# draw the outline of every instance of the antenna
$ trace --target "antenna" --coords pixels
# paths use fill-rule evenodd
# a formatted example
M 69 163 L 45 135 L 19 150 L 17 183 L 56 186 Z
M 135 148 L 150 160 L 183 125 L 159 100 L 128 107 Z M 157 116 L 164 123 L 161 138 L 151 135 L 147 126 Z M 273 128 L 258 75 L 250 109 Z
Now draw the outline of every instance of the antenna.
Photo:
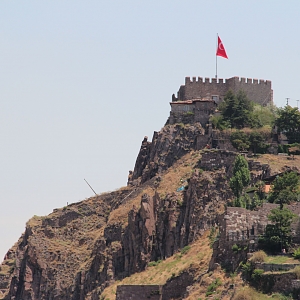
M 297 101 L 297 107 L 299 111 L 299 100 L 295 100 Z
M 87 181 L 85 178 L 84 180 L 95 194 L 97 197 L 97 194 L 91 186 Z
M 289 105 L 288 102 L 290 98 L 286 98 L 287 102 L 286 105 Z

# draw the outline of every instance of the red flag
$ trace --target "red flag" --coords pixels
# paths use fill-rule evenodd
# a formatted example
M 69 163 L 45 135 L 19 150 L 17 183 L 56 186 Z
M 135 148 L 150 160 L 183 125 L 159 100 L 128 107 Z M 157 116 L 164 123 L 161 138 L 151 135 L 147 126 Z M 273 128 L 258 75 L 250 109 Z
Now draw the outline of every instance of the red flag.
M 217 56 L 220 56 L 224 58 L 228 59 L 228 57 L 226 53 L 225 49 L 221 40 L 219 36 L 218 37 L 218 45 L 216 53 Z

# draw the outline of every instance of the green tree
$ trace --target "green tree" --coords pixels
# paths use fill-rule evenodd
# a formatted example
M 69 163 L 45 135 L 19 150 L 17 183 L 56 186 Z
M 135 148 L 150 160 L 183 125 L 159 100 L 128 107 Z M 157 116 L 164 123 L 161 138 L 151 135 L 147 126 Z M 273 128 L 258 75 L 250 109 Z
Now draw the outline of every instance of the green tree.
M 253 103 L 247 97 L 246 93 L 241 90 L 235 95 L 230 89 L 224 97 L 224 101 L 220 107 L 222 114 L 224 120 L 229 122 L 232 128 L 242 128 L 246 126 L 250 126 L 253 122 Z
M 244 157 L 240 155 L 238 155 L 235 160 L 233 168 L 233 175 L 229 183 L 230 183 L 230 187 L 232 190 L 237 199 L 239 199 L 245 187 L 249 184 L 250 180 L 250 172 L 248 167 L 248 163 Z
M 248 135 L 242 131 L 238 131 L 240 130 L 233 132 L 230 137 L 231 142 L 234 147 L 240 151 L 244 151 L 248 149 L 250 145 L 250 143 Z
M 254 104 L 253 117 L 256 123 L 254 127 L 259 128 L 257 127 L 270 126 L 271 129 L 274 126 L 275 122 L 276 115 L 276 111 L 274 106 L 262 106 L 258 104 Z
M 257 151 L 262 152 L 262 150 L 266 148 L 267 146 L 265 142 L 265 140 L 262 134 L 256 131 L 252 131 L 249 138 L 250 146 L 251 149 L 256 155 Z
M 212 116 L 210 119 L 210 120 L 212 124 L 214 129 L 224 130 L 225 129 L 230 127 L 231 126 L 229 122 L 224 120 L 222 116 L 221 115 L 219 116 Z
M 277 208 L 272 210 L 268 216 L 268 219 L 274 224 L 268 224 L 266 227 L 265 236 L 260 238 L 260 243 L 262 247 L 266 250 L 273 252 L 281 252 L 282 249 L 288 249 L 290 245 L 292 237 L 291 230 L 291 225 L 296 215 L 292 213 L 289 209 L 285 208 Z
M 291 106 L 287 105 L 283 108 L 278 109 L 278 116 L 276 120 L 275 119 L 275 124 L 277 125 L 280 132 L 284 133 L 287 137 L 290 143 L 300 142 L 300 113 L 298 109 L 299 108 L 292 108 Z
M 273 182 L 270 195 L 268 199 L 269 202 L 273 203 L 277 203 L 281 204 L 281 207 L 284 203 L 288 204 L 292 202 L 297 200 L 299 184 L 299 178 L 296 172 L 290 172 L 286 173 L 282 176 L 277 176 L 275 180 Z

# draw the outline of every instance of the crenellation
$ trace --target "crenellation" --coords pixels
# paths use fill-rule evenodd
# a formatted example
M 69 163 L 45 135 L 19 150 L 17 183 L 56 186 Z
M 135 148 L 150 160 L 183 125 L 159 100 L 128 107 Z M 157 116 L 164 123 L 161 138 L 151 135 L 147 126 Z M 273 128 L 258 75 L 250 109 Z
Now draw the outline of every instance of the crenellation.
M 223 100 L 227 92 L 231 89 L 235 94 L 239 91 L 242 90 L 246 93 L 248 98 L 252 101 L 265 106 L 273 103 L 273 91 L 271 87 L 271 81 L 267 80 L 259 79 L 261 80 L 255 79 L 235 76 L 227 79 L 220 79 L 204 77 L 204 81 L 202 77 L 192 77 L 192 82 L 190 77 L 185 77 L 185 85 L 181 86 L 178 92 L 178 101 L 183 101 L 195 99 L 202 99 L 212 95 L 217 96 L 218 103 Z

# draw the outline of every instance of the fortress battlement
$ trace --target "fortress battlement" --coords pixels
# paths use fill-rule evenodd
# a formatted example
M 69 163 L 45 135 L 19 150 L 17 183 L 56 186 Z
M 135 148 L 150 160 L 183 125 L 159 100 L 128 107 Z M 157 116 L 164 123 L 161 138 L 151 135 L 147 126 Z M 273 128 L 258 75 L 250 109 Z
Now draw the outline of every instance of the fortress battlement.
M 217 78 L 219 79 L 204 77 L 206 78 L 200 77 L 190 77 L 185 77 L 185 85 L 192 84 L 192 83 L 205 84 L 223 84 L 225 85 L 233 81 L 236 83 L 255 84 L 261 84 L 270 85 L 271 88 L 271 81 L 269 80 L 260 79 L 256 79 L 241 77 L 234 77 L 227 79 Z
M 183 101 L 211 97 L 220 101 L 222 101 L 227 92 L 231 90 L 236 94 L 239 90 L 243 90 L 246 93 L 248 98 L 252 101 L 265 106 L 269 104 L 273 104 L 273 92 L 271 84 L 271 81 L 262 79 L 256 79 L 241 77 L 234 77 L 226 79 L 207 78 L 197 77 L 185 77 L 185 84 L 180 86 L 177 96 L 173 95 L 172 97 L 172 101 Z

